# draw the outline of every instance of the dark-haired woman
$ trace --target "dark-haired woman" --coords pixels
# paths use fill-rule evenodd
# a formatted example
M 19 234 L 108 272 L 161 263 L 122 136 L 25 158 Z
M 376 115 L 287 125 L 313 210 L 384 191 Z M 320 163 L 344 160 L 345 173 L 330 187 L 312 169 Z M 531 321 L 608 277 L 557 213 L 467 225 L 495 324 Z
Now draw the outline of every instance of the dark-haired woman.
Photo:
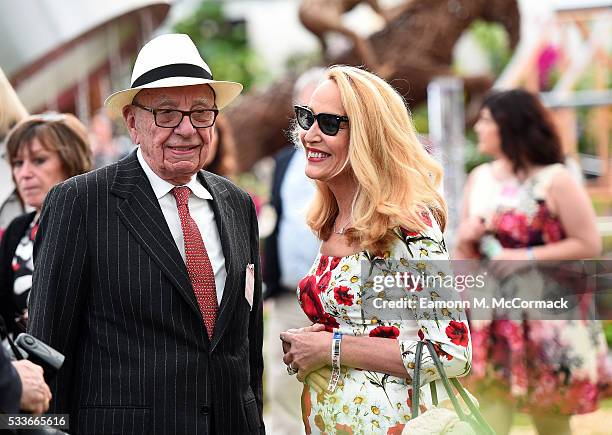
M 0 315 L 3 319 L 8 332 L 15 335 L 25 331 L 27 316 L 27 299 L 32 285 L 33 261 L 33 248 L 40 212 L 47 193 L 56 184 L 76 175 L 89 171 L 91 167 L 91 152 L 85 126 L 73 115 L 49 113 L 27 117 L 17 124 L 10 132 L 6 140 L 7 157 L 20 201 L 34 211 L 15 218 L 8 226 L 0 244 Z
M 481 256 L 480 242 L 486 232 L 494 235 L 501 247 L 491 255 L 494 260 L 573 260 L 593 258 L 601 253 L 601 243 L 592 206 L 586 192 L 564 166 L 561 146 L 549 114 L 535 96 L 523 90 L 512 90 L 491 94 L 485 100 L 475 127 L 480 152 L 493 157 L 495 161 L 478 166 L 470 175 L 465 193 L 455 258 L 477 258 Z M 472 321 L 473 354 L 472 385 L 481 402 L 486 419 L 492 423 L 498 434 L 508 434 L 515 409 L 529 412 L 540 434 L 570 434 L 569 416 L 594 411 L 607 378 L 606 347 L 600 324 L 590 320 L 506 320 L 498 317 L 491 321 L 477 320 Z M 512 267 L 521 261 L 497 263 L 512 272 Z

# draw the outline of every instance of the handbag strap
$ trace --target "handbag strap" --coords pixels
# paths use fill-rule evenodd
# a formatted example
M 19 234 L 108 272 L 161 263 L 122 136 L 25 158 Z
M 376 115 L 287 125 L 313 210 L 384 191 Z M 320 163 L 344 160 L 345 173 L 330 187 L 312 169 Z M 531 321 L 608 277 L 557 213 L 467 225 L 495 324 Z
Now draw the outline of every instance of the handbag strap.
M 421 357 L 424 341 L 419 341 L 416 348 L 415 353 L 415 360 L 414 371 L 412 379 L 412 407 L 411 412 L 412 418 L 416 418 L 419 413 L 420 386 Z
M 435 406 L 439 405 L 438 404 L 437 389 L 436 384 L 435 382 L 430 382 L 429 384 L 432 397 L 432 404 Z
M 486 421 L 476 406 L 466 392 L 464 388 L 461 384 L 458 379 L 454 378 L 449 379 L 453 385 L 457 390 L 460 395 L 470 410 L 471 414 L 477 421 L 483 429 L 485 431 L 491 434 L 495 435 L 495 433 L 491 427 Z
M 426 344 L 435 366 L 440 376 L 441 380 L 449 398 L 451 401 L 455 410 L 459 416 L 460 420 L 466 420 L 466 416 L 457 399 L 452 389 L 449 379 L 432 343 L 428 340 L 424 340 Z
M 445 390 L 452 403 L 455 410 L 460 419 L 470 423 L 473 427 L 476 426 L 478 434 L 489 435 L 495 435 L 494 431 L 484 418 L 459 381 L 455 378 L 449 379 L 431 341 L 427 340 L 422 340 L 417 343 L 415 351 L 415 364 L 413 378 L 412 382 L 413 390 L 411 414 L 412 418 L 416 418 L 419 412 L 420 390 L 420 376 L 422 353 L 423 346 L 426 345 L 439 375 Z M 463 401 L 467 404 L 471 414 L 469 416 L 465 414 L 453 392 L 452 386 L 455 387 Z M 430 386 L 432 394 L 432 401 L 436 406 L 438 402 L 435 382 L 430 382 Z

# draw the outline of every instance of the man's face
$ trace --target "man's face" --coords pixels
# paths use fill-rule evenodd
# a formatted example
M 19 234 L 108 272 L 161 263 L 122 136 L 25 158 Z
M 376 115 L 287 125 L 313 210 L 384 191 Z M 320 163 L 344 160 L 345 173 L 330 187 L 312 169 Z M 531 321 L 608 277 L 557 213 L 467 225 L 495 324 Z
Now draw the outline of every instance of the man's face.
M 176 128 L 164 128 L 156 126 L 153 114 L 143 109 L 131 105 L 125 107 L 123 113 L 132 141 L 140 146 L 144 158 L 153 171 L 164 180 L 176 185 L 186 184 L 203 166 L 209 152 L 214 133 L 214 127 L 200 128 L 196 129 L 192 125 L 189 117 L 185 116 Z M 141 90 L 134 98 L 133 102 L 152 109 L 177 109 L 185 111 L 214 108 L 214 92 L 207 84 L 190 86 Z

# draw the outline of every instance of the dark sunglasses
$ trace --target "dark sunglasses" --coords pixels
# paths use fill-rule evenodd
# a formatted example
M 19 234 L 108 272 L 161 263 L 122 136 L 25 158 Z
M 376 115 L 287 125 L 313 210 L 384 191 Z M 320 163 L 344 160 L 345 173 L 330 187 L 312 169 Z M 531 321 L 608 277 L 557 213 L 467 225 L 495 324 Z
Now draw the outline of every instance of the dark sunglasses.
M 346 116 L 341 116 L 333 114 L 322 113 L 314 114 L 308 107 L 296 105 L 294 107 L 297 122 L 300 127 L 305 130 L 309 130 L 316 120 L 322 133 L 329 136 L 333 136 L 337 134 L 340 128 L 340 124 L 343 122 L 348 122 L 349 118 Z

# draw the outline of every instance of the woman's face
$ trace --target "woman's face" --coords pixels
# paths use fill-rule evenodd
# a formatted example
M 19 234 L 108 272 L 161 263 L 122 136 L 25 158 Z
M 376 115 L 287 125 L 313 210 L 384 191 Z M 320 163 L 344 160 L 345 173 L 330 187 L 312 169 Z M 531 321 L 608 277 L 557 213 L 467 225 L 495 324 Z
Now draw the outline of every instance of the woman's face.
M 349 144 L 349 131 L 347 122 L 341 123 L 338 133 L 332 136 L 324 134 L 320 129 L 316 120 L 309 130 L 300 130 L 300 139 L 305 149 L 307 160 L 305 172 L 308 177 L 312 179 L 328 182 L 339 177 L 343 177 L 350 173 L 350 168 L 347 163 Z M 341 102 L 339 90 L 334 81 L 326 80 L 314 91 L 308 106 L 315 115 L 322 113 L 333 114 L 341 116 L 347 116 Z
M 478 136 L 478 152 L 497 158 L 501 155 L 501 141 L 498 126 L 493 118 L 489 109 L 485 107 L 480 112 L 479 117 L 474 127 L 474 130 Z
M 38 139 L 35 138 L 31 143 L 21 146 L 15 158 L 12 163 L 13 176 L 17 186 L 18 191 L 25 204 L 34 208 L 40 210 L 47 194 L 51 187 L 67 178 L 62 162 L 57 152 L 48 150 L 42 146 Z

